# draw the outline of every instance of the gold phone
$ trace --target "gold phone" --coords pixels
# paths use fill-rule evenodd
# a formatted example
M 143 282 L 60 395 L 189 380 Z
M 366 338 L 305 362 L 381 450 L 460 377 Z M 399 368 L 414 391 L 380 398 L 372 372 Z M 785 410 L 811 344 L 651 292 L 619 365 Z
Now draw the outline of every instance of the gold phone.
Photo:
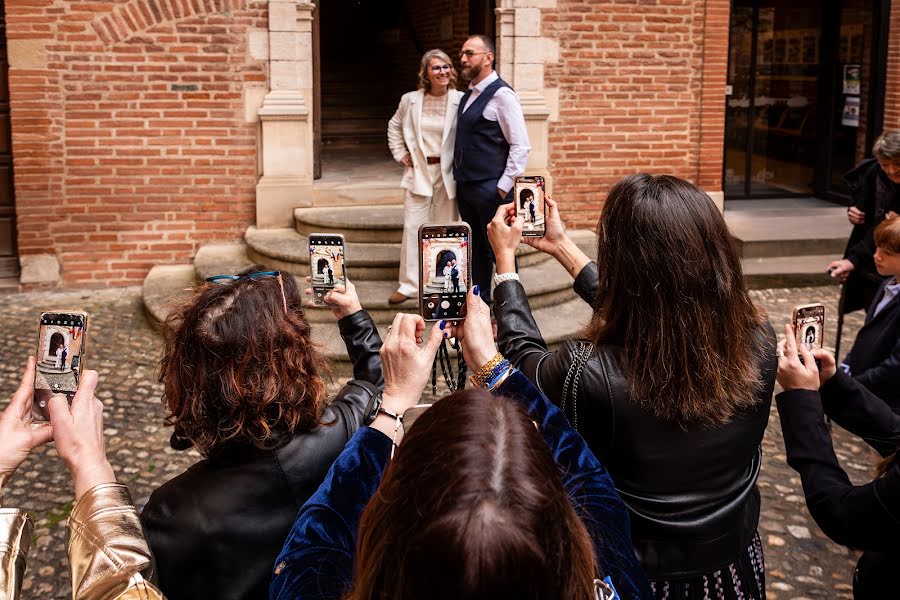
M 825 306 L 820 303 L 814 303 L 795 307 L 792 321 L 795 333 L 797 345 L 803 344 L 810 351 L 816 348 L 823 348 L 824 342 Z

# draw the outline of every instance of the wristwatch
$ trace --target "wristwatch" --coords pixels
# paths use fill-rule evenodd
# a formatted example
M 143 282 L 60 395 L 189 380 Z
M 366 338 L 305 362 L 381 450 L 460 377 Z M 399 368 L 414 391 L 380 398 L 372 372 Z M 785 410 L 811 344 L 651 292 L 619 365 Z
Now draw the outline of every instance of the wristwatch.
M 381 391 L 377 391 L 370 399 L 368 403 L 364 417 L 364 424 L 369 425 L 374 422 L 378 415 L 383 401 L 383 395 Z

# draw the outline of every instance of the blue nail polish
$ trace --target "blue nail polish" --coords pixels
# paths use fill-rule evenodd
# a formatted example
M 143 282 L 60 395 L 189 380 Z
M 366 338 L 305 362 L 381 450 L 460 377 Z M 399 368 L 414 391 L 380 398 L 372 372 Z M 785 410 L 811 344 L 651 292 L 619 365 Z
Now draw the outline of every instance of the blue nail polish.
M 439 328 L 443 330 L 444 329 L 446 325 L 446 321 L 445 320 L 441 320 L 439 326 Z
M 479 291 L 480 291 L 479 285 L 475 285 L 473 288 L 473 292 L 475 295 L 479 295 Z

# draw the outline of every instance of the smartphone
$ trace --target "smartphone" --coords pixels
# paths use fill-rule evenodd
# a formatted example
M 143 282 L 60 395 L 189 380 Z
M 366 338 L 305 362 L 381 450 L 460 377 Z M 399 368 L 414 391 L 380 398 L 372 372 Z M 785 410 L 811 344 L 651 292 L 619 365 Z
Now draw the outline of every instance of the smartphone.
M 79 311 L 54 311 L 42 313 L 40 317 L 34 386 L 34 399 L 32 407 L 32 420 L 38 422 L 49 421 L 48 405 L 50 397 L 56 394 L 64 394 L 71 403 L 79 383 L 84 364 L 86 341 L 87 313 Z
M 413 424 L 426 410 L 432 406 L 432 404 L 418 404 L 405 410 L 403 414 L 403 424 L 404 432 L 409 431 L 409 429 Z
M 335 234 L 311 233 L 309 237 L 309 247 L 311 282 L 313 293 L 312 300 L 315 305 L 321 306 L 325 304 L 324 297 L 328 292 L 336 287 L 345 285 L 345 246 L 343 234 Z
M 516 200 L 517 217 L 522 216 L 524 223 L 522 236 L 531 237 L 544 237 L 546 228 L 545 223 L 545 195 L 544 178 L 540 176 L 520 176 L 515 178 L 514 191 L 514 196 Z
M 823 347 L 824 341 L 825 308 L 823 304 L 818 303 L 798 306 L 793 310 L 793 325 L 798 346 L 802 343 L 809 350 Z
M 419 245 L 419 297 L 420 313 L 426 321 L 447 320 L 453 322 L 461 320 L 465 317 L 466 297 L 471 281 L 470 258 L 470 246 L 471 230 L 465 222 L 444 224 L 426 224 L 421 226 L 418 233 Z

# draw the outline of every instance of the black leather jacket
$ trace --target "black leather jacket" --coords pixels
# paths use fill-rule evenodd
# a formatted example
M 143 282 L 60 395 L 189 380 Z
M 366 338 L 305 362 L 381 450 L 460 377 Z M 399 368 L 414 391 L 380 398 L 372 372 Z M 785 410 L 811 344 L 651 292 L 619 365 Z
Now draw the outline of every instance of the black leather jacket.
M 143 511 L 141 518 L 151 548 L 156 558 L 160 588 L 169 600 L 210 598 L 223 599 L 250 599 L 267 598 L 273 565 L 299 509 L 316 490 L 347 441 L 364 422 L 364 414 L 370 399 L 383 384 L 380 356 L 381 340 L 368 313 L 360 311 L 339 321 L 339 328 L 353 363 L 355 379 L 347 383 L 324 412 L 321 422 L 334 424 L 321 426 L 310 432 L 297 434 L 278 450 L 264 451 L 248 445 L 232 444 L 214 456 L 199 462 L 155 491 Z
M 720 428 L 689 427 L 685 429 L 655 417 L 630 400 L 624 348 L 612 346 L 595 347 L 582 372 L 577 397 L 564 410 L 602 463 L 607 467 L 630 514 L 633 543 L 638 557 L 651 579 L 668 579 L 710 573 L 731 563 L 748 548 L 757 529 L 760 498 L 756 483 L 761 463 L 761 443 L 768 420 L 776 369 L 774 332 L 767 322 L 759 333 L 767 339 L 760 361 L 764 385 L 755 407 L 736 416 L 730 423 Z M 558 351 L 549 352 L 531 314 L 523 287 L 516 282 L 504 282 L 496 288 L 494 307 L 498 324 L 498 347 L 503 354 L 539 386 L 551 401 L 559 405 L 567 374 L 580 345 L 577 340 L 566 340 Z M 584 300 L 592 303 L 598 283 L 597 264 L 589 263 L 576 278 L 575 289 Z

